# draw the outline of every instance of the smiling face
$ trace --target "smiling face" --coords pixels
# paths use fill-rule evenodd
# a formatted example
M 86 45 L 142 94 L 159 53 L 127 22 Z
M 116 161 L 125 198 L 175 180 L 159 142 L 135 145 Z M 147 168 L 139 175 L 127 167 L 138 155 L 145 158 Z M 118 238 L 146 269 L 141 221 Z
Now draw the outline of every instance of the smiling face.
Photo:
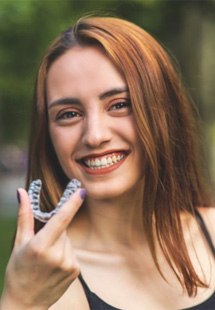
M 50 68 L 47 79 L 47 93 L 50 136 L 58 158 L 63 170 L 69 179 L 75 178 L 79 179 L 87 190 L 89 196 L 95 199 L 115 197 L 127 193 L 140 184 L 143 177 L 144 155 L 137 132 L 130 101 L 129 94 L 126 83 L 122 76 L 102 51 L 95 47 L 74 47 L 56 60 Z

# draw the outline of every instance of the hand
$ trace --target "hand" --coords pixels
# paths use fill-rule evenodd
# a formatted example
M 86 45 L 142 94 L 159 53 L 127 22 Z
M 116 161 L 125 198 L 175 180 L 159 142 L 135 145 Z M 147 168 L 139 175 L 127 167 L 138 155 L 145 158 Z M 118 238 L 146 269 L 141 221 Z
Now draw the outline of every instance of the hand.
M 60 209 L 36 235 L 34 232 L 34 220 L 27 192 L 23 189 L 19 189 L 20 201 L 17 224 L 17 230 L 14 248 L 12 253 L 6 270 L 5 283 L 1 304 L 2 310 L 7 309 L 47 309 L 60 298 L 73 281 L 76 279 L 80 272 L 80 269 L 66 231 L 73 218 L 83 202 L 83 194 L 83 189 L 79 189 Z

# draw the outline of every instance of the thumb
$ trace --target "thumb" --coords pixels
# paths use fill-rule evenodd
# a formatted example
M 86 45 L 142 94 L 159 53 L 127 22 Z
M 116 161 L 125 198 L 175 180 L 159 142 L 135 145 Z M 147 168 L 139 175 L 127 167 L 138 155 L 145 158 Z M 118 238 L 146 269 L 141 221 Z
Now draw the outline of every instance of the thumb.
M 30 204 L 30 201 L 27 193 L 24 189 L 20 188 L 17 191 L 17 197 L 19 204 L 18 214 L 17 221 L 17 228 L 15 240 L 15 246 L 18 245 L 25 243 L 31 239 L 34 235 L 34 219 L 32 211 Z

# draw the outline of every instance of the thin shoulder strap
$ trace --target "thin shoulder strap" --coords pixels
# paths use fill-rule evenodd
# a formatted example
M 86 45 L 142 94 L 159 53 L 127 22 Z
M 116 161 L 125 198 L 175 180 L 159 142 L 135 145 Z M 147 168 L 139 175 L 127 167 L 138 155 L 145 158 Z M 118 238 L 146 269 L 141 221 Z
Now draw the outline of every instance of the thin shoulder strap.
M 211 249 L 214 256 L 215 258 L 215 246 L 214 246 L 210 235 L 206 225 L 201 215 L 197 209 L 195 209 L 195 214 L 202 231 L 208 243 L 208 244 Z
M 90 289 L 86 283 L 81 273 L 79 276 L 79 279 L 82 285 L 86 295 L 86 297 L 88 301 L 89 306 L 91 310 L 121 310 L 119 309 L 114 307 L 108 304 L 99 297 L 93 292 Z
M 84 289 L 86 296 L 89 302 L 90 296 L 91 292 L 92 293 L 88 286 L 84 280 L 82 276 L 82 274 L 80 274 L 79 277 L 78 277 Z

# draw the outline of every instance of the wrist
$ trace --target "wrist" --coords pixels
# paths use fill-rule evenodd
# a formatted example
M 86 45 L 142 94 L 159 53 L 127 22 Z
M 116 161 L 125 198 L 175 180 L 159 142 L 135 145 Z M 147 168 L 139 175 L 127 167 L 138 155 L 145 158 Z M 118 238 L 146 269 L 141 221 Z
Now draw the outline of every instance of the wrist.
M 0 300 L 0 310 L 12 310 L 10 309 L 19 310 L 47 310 L 48 308 L 49 307 L 37 306 L 29 306 L 23 303 L 19 300 L 16 300 L 8 296 L 5 296 L 4 292 Z

